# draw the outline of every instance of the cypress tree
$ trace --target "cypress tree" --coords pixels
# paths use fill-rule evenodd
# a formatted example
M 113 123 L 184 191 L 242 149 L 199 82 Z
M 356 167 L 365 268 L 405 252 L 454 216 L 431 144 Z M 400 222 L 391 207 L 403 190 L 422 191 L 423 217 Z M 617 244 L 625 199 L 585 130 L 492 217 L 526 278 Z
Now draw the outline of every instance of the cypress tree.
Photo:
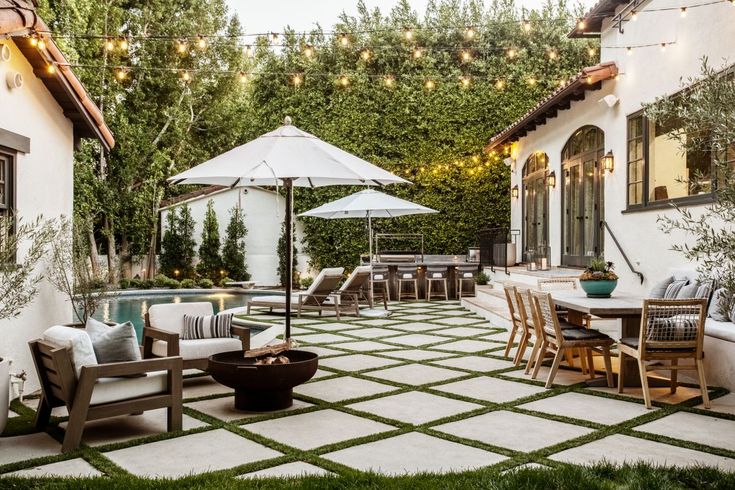
M 239 206 L 235 206 L 230 212 L 231 217 L 226 230 L 226 237 L 223 245 L 222 254 L 223 268 L 227 276 L 237 281 L 247 281 L 251 277 L 247 269 L 245 253 L 245 237 L 247 234 L 247 230 L 244 219 L 244 214 L 242 210 Z
M 220 246 L 219 227 L 216 214 L 214 210 L 214 201 L 210 199 L 207 205 L 207 209 L 203 223 L 202 240 L 199 249 L 199 257 L 200 261 L 197 265 L 197 272 L 202 276 L 219 283 L 222 260 L 220 253 Z
M 194 229 L 195 223 L 188 205 L 184 204 L 180 209 L 180 215 L 178 221 L 178 234 L 180 254 L 179 267 L 181 274 L 179 278 L 194 278 L 194 261 L 196 254 L 195 250 L 196 244 L 194 237 Z
M 179 221 L 175 207 L 168 212 L 166 219 L 166 228 L 161 240 L 160 267 L 162 273 L 167 275 L 173 277 L 174 271 L 178 269 L 181 252 L 180 246 L 181 242 L 179 238 L 179 228 L 178 223 Z

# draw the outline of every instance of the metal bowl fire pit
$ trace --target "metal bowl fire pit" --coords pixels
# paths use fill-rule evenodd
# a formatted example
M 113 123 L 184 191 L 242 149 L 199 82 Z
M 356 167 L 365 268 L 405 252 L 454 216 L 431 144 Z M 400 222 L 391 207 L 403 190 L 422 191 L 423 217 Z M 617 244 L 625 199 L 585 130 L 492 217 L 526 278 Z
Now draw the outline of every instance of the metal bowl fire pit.
M 221 352 L 208 358 L 208 371 L 216 381 L 235 390 L 235 408 L 244 411 L 260 412 L 286 409 L 293 404 L 293 388 L 311 379 L 318 367 L 318 357 L 316 353 L 298 350 L 287 350 L 277 355 L 288 357 L 289 362 L 284 364 L 256 364 L 258 358 L 245 358 L 242 351 Z

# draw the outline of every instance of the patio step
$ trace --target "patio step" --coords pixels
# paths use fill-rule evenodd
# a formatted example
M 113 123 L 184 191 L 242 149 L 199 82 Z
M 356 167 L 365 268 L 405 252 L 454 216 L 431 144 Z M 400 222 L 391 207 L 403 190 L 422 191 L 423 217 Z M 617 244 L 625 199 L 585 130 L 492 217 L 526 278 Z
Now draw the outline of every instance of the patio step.
M 508 284 L 520 287 L 537 287 L 539 279 L 554 278 L 578 278 L 582 270 L 578 269 L 556 267 L 546 271 L 528 271 L 524 265 L 519 265 L 508 268 L 508 273 L 506 273 L 504 268 L 500 268 L 496 267 L 493 273 L 489 268 L 485 268 L 485 270 L 494 285 L 499 286 L 502 290 L 502 284 Z
M 510 328 L 511 324 L 507 304 L 492 300 L 484 299 L 492 297 L 485 294 L 481 294 L 478 289 L 478 295 L 475 297 L 466 297 L 461 300 L 461 305 L 476 314 L 489 321 L 495 327 Z

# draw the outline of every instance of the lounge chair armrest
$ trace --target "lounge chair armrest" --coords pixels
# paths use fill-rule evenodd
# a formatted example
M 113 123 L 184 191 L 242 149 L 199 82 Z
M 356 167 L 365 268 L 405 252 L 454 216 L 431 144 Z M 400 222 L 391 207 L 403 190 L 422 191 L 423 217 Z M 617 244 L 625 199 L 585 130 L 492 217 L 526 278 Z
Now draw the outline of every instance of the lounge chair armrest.
M 110 363 L 85 366 L 81 367 L 80 381 L 85 377 L 91 376 L 95 379 L 106 377 L 128 376 L 138 374 L 143 374 L 158 371 L 181 372 L 183 368 L 183 360 L 180 356 L 151 359 L 145 359 L 137 361 L 130 361 Z
M 242 343 L 244 351 L 245 350 L 249 349 L 250 345 L 250 333 L 251 331 L 249 327 L 242 326 L 238 325 L 231 325 L 231 334 L 239 337 Z
M 167 342 L 178 342 L 180 336 L 178 333 L 174 333 L 152 327 L 144 327 L 143 332 L 143 338 L 150 338 Z
M 155 328 L 155 327 L 146 326 L 143 330 L 143 345 L 144 357 L 146 359 L 155 357 L 152 353 L 153 340 L 157 340 L 166 342 L 167 354 L 168 357 L 177 356 L 180 354 L 179 345 L 179 334 L 170 332 Z

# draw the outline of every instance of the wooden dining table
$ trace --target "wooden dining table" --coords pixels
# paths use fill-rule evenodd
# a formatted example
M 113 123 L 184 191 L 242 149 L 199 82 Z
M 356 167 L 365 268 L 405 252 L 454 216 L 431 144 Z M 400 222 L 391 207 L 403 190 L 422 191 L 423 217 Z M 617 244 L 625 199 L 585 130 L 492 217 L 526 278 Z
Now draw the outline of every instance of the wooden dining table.
M 616 340 L 623 338 L 639 338 L 644 297 L 622 292 L 614 292 L 610 298 L 588 298 L 585 292 L 580 290 L 560 290 L 551 292 L 555 304 L 568 310 L 568 322 L 574 325 L 585 326 L 584 319 L 586 315 L 607 319 L 619 319 L 619 327 Z M 641 386 L 639 370 L 636 360 L 627 356 L 625 360 L 626 364 L 622 382 L 625 387 Z M 649 386 L 668 386 L 669 381 L 658 377 L 649 377 Z

